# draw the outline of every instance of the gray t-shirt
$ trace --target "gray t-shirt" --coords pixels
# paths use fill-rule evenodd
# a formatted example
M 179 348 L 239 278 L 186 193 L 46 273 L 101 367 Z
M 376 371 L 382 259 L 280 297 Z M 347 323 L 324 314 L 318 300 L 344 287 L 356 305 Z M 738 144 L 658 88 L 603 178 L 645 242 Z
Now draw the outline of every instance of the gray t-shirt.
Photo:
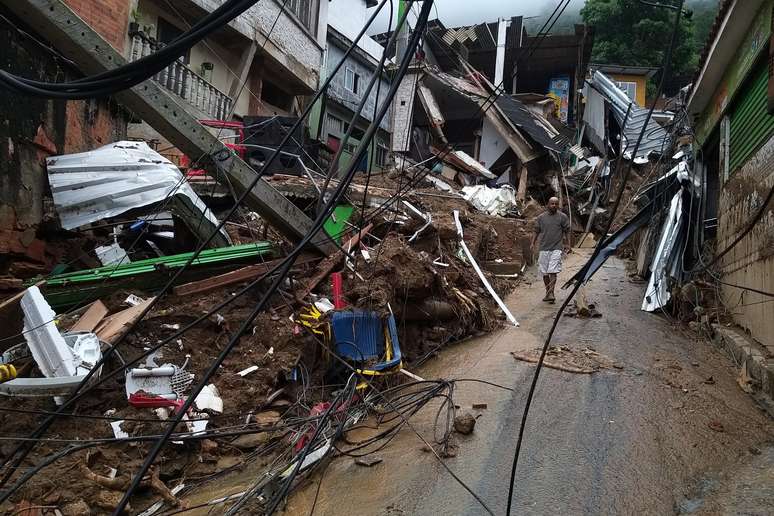
M 564 234 L 570 231 L 569 218 L 563 212 L 558 211 L 552 215 L 548 210 L 537 217 L 536 222 L 536 232 L 539 236 L 539 250 L 544 251 L 563 250 L 563 238 Z

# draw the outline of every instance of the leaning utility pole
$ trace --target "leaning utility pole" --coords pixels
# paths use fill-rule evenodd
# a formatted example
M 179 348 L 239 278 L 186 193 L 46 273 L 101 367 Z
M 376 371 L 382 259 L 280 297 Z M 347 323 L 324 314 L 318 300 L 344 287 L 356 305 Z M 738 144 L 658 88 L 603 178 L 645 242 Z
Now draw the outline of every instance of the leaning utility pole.
M 185 154 L 192 157 L 203 157 L 216 166 L 230 181 L 238 194 L 242 194 L 255 178 L 256 172 L 206 129 L 173 98 L 162 86 L 149 79 L 134 87 L 116 94 L 116 99 L 134 114 L 140 117 Z M 113 47 L 60 0 L 15 0 L 4 4 L 7 8 L 41 34 L 61 53 L 73 61 L 84 74 L 96 74 L 124 65 L 127 61 Z M 250 191 L 244 202 L 283 235 L 292 241 L 298 241 L 311 230 L 313 223 L 303 212 L 262 179 Z M 329 254 L 335 248 L 328 238 L 317 238 L 313 245 L 324 254 Z

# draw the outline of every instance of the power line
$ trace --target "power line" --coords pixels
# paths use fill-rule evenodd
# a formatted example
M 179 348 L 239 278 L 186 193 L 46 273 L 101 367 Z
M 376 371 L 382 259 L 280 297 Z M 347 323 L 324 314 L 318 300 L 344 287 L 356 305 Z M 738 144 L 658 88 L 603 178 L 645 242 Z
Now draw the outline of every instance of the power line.
M 340 184 L 327 204 L 325 210 L 317 216 L 311 229 L 307 234 L 288 256 L 278 276 L 250 314 L 244 321 L 189 395 L 177 414 L 171 421 L 162 438 L 158 440 L 135 475 L 130 486 L 115 509 L 113 514 L 121 514 L 146 473 L 172 434 L 176 425 L 179 424 L 188 408 L 193 404 L 194 400 L 230 353 L 237 345 L 241 336 L 248 330 L 249 326 L 281 283 L 303 248 L 316 234 L 335 207 L 338 200 L 354 176 L 357 164 L 367 150 L 367 146 L 378 128 L 379 123 L 389 108 L 389 103 L 397 91 L 400 81 L 396 81 L 391 87 L 377 117 L 369 127 L 344 180 Z M 399 80 L 404 76 L 411 61 L 411 55 L 407 54 L 403 59 L 396 75 Z M 432 5 L 432 0 L 427 0 L 423 5 L 419 25 L 425 25 Z M 419 31 L 416 31 L 409 44 L 412 54 L 419 41 Z M 303 458 L 298 461 L 299 467 Z
M 180 275 L 194 262 L 201 252 L 238 208 L 253 188 L 262 178 L 266 170 L 270 168 L 279 155 L 280 151 L 289 140 L 291 135 L 309 114 L 314 104 L 329 87 L 335 74 L 345 62 L 387 1 L 383 0 L 357 36 L 335 68 L 333 74 L 324 82 L 303 113 L 284 137 L 277 149 L 272 154 L 234 205 L 208 238 L 198 246 L 187 262 L 180 268 L 176 272 L 159 293 L 146 307 L 140 315 L 135 323 L 131 325 L 123 335 L 89 372 L 64 404 L 59 407 L 58 412 L 63 411 L 73 405 L 75 401 L 81 398 L 80 392 L 111 355 L 112 350 L 124 340 L 155 305 L 172 287 Z M 7 465 L 10 460 L 14 460 L 14 466 L 20 464 L 31 450 L 33 446 L 25 447 L 20 445 L 4 459 L 2 466 Z M 55 420 L 57 416 L 50 416 L 32 433 L 36 437 L 40 437 L 50 426 Z M 10 477 L 13 468 L 3 476 L 0 487 L 5 484 Z M 7 494 L 0 496 L 0 501 L 7 499 Z M 278 18 L 284 11 L 280 10 L 277 14 Z M 198 318 L 199 322 L 207 317 Z M 206 315 L 211 315 L 216 312 L 212 312 Z

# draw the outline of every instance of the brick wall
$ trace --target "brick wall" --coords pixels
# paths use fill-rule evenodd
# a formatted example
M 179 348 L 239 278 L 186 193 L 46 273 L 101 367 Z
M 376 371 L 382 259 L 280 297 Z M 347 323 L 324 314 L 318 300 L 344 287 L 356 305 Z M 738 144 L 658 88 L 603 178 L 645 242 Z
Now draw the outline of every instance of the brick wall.
M 4 296 L 2 292 L 4 277 L 14 276 L 14 282 L 48 271 L 52 265 L 63 260 L 58 248 L 46 244 L 47 232 L 57 224 L 45 224 L 53 214 L 52 204 L 46 172 L 45 159 L 53 155 L 87 151 L 126 137 L 126 116 L 114 100 L 66 101 L 54 101 L 3 90 L 0 96 L 0 298 Z M 9 71 L 37 80 L 71 80 L 79 76 L 33 40 L 18 31 L 17 27 L 43 41 L 46 35 L 37 34 L 0 5 L 0 14 L 12 22 L 0 18 L 0 60 Z
M 64 0 L 64 2 L 111 44 L 118 51 L 123 55 L 127 37 L 131 0 Z

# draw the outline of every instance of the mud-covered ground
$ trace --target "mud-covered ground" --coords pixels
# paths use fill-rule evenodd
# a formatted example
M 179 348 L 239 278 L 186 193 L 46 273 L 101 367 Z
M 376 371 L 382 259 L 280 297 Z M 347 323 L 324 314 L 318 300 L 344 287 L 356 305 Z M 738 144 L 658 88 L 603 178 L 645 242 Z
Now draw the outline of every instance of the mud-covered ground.
M 419 195 L 418 208 L 432 213 L 434 223 L 410 244 L 407 240 L 423 223 L 413 219 L 401 225 L 389 217 L 378 220 L 366 241 L 372 258 L 355 262 L 356 273 L 340 265 L 333 269 L 344 271 L 344 299 L 347 305 L 396 314 L 404 362 L 410 368 L 414 362 L 427 359 L 450 343 L 499 328 L 504 318 L 471 266 L 461 258 L 451 209 L 460 209 L 467 245 L 479 261 L 524 261 L 525 220 L 491 218 L 470 208 L 465 201 Z M 272 412 L 300 416 L 307 414 L 303 407 L 329 398 L 331 392 L 329 368 L 320 345 L 306 330 L 290 319 L 303 306 L 293 296 L 317 271 L 318 262 L 294 267 L 292 282 L 284 283 L 268 310 L 260 314 L 211 380 L 223 400 L 224 414 L 213 414 L 207 428 L 227 431 L 242 426 L 251 413 Z M 23 502 L 60 509 L 66 514 L 81 514 L 85 502 L 95 514 L 109 512 L 117 502 L 132 473 L 138 469 L 151 445 L 147 443 L 106 443 L 62 457 L 38 473 L 10 498 L 13 503 Z M 124 420 L 120 428 L 131 436 L 156 435 L 165 428 L 156 411 L 128 406 L 122 373 L 87 394 L 72 411 L 81 417 L 59 418 L 45 438 L 22 465 L 22 472 L 77 440 L 114 438 L 111 421 Z M 185 364 L 197 383 L 254 307 L 266 286 L 264 282 L 213 316 L 162 347 L 154 357 L 155 364 Z M 226 470 L 241 468 L 245 455 L 264 443 L 258 439 L 251 448 L 230 438 L 167 445 L 158 462 L 157 477 L 168 489 L 185 481 L 188 485 L 216 477 Z M 191 296 L 170 296 L 162 300 L 120 345 L 121 359 L 130 361 L 241 289 L 242 283 Z M 20 401 L 0 397 L 0 419 L 5 437 L 27 436 L 55 406 L 50 398 Z M 159 483 L 144 486 L 132 501 L 132 509 L 143 509 L 166 493 Z M 129 293 L 148 298 L 149 292 L 118 291 L 103 300 L 112 313 L 124 309 L 123 302 Z M 487 273 L 494 288 L 503 296 L 517 287 L 520 280 L 499 278 Z M 260 232 L 233 226 L 231 235 L 248 241 Z M 330 281 L 327 277 L 312 292 L 330 297 Z M 7 440 L 0 444 L 0 457 L 6 458 L 16 443 Z M 243 378 L 235 373 L 252 366 L 258 368 Z M 114 360 L 103 371 L 122 367 Z M 9 412 L 1 408 L 22 408 L 25 412 Z M 441 311 L 428 313 L 427 303 Z M 116 476 L 115 482 L 94 478 Z M 11 512 L 22 506 L 6 505 Z M 305 405 L 297 403 L 303 394 Z
M 552 343 L 580 352 L 591 348 L 613 364 L 588 374 L 550 368 L 542 371 L 528 421 L 514 489 L 513 514 L 772 514 L 771 450 L 774 432 L 771 419 L 736 384 L 736 370 L 730 358 L 708 341 L 698 340 L 663 315 L 640 312 L 642 285 L 629 282 L 623 262 L 612 258 L 599 272 L 587 290 L 588 300 L 596 303 L 602 318 L 562 317 Z M 438 359 L 413 372 L 427 378 L 474 378 L 499 383 L 513 392 L 474 383 L 460 383 L 454 398 L 460 409 L 479 416 L 473 435 L 459 437 L 459 453 L 445 462 L 496 514 L 505 514 L 514 447 L 534 364 L 513 358 L 512 352 L 528 353 L 541 345 L 559 305 L 541 304 L 542 285 L 538 281 L 521 287 L 508 298 L 508 304 L 521 324 L 444 350 Z M 322 481 L 314 514 L 329 515 L 366 512 L 377 515 L 486 514 L 486 510 L 446 472 L 409 428 L 378 454 L 383 462 L 365 469 L 346 457 L 331 462 L 322 479 L 316 477 L 288 503 L 286 514 L 309 514 L 318 485 Z M 434 413 L 430 406 L 414 422 L 415 429 L 430 439 Z M 577 253 L 569 258 L 561 277 L 570 276 L 583 262 Z M 471 406 L 483 403 L 487 408 L 475 410 Z

